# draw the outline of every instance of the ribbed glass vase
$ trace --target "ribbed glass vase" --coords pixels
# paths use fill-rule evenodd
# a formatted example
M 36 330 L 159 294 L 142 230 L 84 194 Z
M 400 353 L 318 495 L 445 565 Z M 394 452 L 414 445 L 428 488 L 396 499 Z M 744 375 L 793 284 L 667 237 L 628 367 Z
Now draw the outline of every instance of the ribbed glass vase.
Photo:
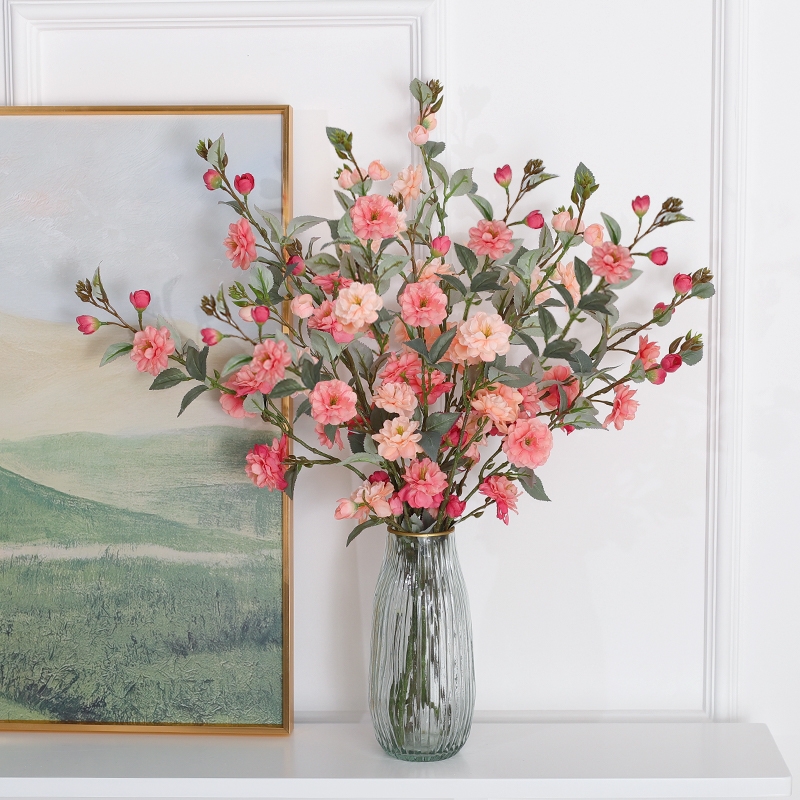
M 399 535 L 390 531 L 375 594 L 371 648 L 370 683 L 370 708 L 377 740 L 387 753 L 397 758 L 410 761 L 437 761 L 453 756 L 464 744 L 470 733 L 475 693 L 471 621 L 467 593 L 453 535 Z

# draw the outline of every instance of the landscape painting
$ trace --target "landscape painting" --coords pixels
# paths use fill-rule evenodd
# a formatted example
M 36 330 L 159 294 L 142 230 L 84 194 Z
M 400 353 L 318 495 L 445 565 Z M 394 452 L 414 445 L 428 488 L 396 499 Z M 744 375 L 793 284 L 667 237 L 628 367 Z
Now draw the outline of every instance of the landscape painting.
M 232 420 L 209 391 L 178 418 L 180 394 L 147 391 L 151 381 L 126 356 L 99 368 L 104 349 L 122 335 L 110 326 L 83 337 L 73 321 L 84 309 L 69 289 L 102 264 L 104 283 L 122 292 L 148 289 L 162 314 L 185 336 L 198 339 L 200 294 L 232 279 L 221 241 L 234 214 L 209 197 L 202 180 L 203 163 L 192 151 L 200 138 L 231 137 L 253 156 L 244 169 L 254 174 L 263 194 L 258 202 L 278 213 L 287 212 L 285 112 L 204 111 L 95 117 L 81 130 L 79 116 L 0 117 L 0 344 L 0 722 L 1 728 L 220 731 L 287 733 L 291 728 L 290 509 L 282 494 L 255 488 L 244 472 L 245 456 L 254 444 L 269 442 L 272 436 L 256 419 Z M 235 342 L 224 342 L 208 358 L 218 368 L 236 351 Z M 76 146 L 47 151 L 47 140 L 65 142 L 73 136 Z

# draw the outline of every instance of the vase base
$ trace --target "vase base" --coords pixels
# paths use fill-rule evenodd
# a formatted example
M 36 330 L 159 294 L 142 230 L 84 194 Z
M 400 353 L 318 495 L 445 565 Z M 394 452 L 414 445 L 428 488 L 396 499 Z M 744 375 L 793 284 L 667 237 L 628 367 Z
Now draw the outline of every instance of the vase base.
M 396 752 L 384 748 L 384 752 L 396 759 L 411 762 L 432 762 L 445 760 L 455 755 L 460 751 L 461 747 L 444 752 L 432 753 Z

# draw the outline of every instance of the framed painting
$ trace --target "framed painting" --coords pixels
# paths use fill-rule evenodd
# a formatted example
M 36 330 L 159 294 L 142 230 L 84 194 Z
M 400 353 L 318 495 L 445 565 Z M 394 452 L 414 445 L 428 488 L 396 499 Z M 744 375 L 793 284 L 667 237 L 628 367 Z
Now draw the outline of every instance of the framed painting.
M 202 295 L 234 277 L 222 243 L 235 213 L 204 188 L 203 175 L 208 166 L 195 152 L 196 143 L 224 136 L 241 162 L 230 169 L 255 176 L 251 201 L 287 220 L 291 217 L 291 109 L 287 106 L 230 106 L 226 107 L 12 107 L 0 109 L 0 341 L 4 375 L 0 388 L 0 725 L 1 729 L 273 733 L 289 734 L 292 721 L 291 510 L 285 495 L 256 488 L 244 473 L 245 455 L 254 444 L 270 440 L 258 420 L 230 418 L 214 398 L 202 396 L 177 418 L 179 398 L 168 392 L 147 392 L 152 378 L 123 356 L 97 369 L 116 328 L 103 326 L 94 336 L 80 336 L 74 319 L 85 312 L 72 290 L 99 267 L 109 295 L 125 298 L 142 288 L 152 293 L 152 307 L 179 336 L 197 341 L 206 318 L 199 306 Z M 236 350 L 234 339 L 217 345 L 208 361 L 223 364 Z

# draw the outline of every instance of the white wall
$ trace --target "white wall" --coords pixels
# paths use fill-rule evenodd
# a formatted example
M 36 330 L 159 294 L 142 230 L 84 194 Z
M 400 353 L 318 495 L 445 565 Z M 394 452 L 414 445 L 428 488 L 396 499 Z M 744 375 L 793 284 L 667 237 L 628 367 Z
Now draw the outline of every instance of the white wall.
M 559 437 L 543 476 L 553 504 L 524 503 L 509 528 L 483 520 L 458 536 L 473 605 L 479 712 L 485 717 L 737 717 L 768 722 L 800 767 L 797 582 L 800 554 L 794 535 L 795 425 L 791 411 L 797 383 L 791 364 L 791 292 L 800 280 L 789 256 L 796 231 L 791 205 L 794 165 L 800 9 L 789 0 L 743 4 L 730 0 L 576 0 L 494 0 L 358 0 L 142 3 L 5 1 L 5 92 L 9 104 L 289 103 L 295 108 L 295 213 L 334 214 L 329 177 L 335 166 L 322 129 L 328 123 L 355 130 L 357 152 L 398 170 L 413 156 L 405 135 L 410 104 L 405 88 L 414 74 L 443 79 L 448 96 L 441 122 L 450 168 L 475 165 L 478 184 L 491 197 L 493 168 L 539 156 L 564 179 L 540 188 L 535 203 L 546 210 L 566 201 L 569 176 L 580 159 L 594 170 L 602 186 L 594 206 L 632 225 L 628 203 L 635 194 L 681 195 L 695 223 L 671 228 L 656 243 L 670 248 L 669 268 L 650 268 L 638 286 L 648 295 L 626 307 L 632 317 L 668 292 L 673 272 L 720 266 L 720 298 L 682 314 L 660 338 L 665 343 L 688 327 L 705 332 L 710 349 L 702 365 L 675 373 L 663 387 L 642 386 L 640 413 L 624 431 Z M 298 719 L 351 718 L 365 712 L 370 601 L 383 547 L 380 535 L 368 532 L 345 552 L 346 526 L 332 521 L 334 501 L 350 491 L 346 475 L 316 473 L 299 488 L 295 514 L 296 700 Z M 470 208 L 452 219 L 455 237 L 465 237 Z

